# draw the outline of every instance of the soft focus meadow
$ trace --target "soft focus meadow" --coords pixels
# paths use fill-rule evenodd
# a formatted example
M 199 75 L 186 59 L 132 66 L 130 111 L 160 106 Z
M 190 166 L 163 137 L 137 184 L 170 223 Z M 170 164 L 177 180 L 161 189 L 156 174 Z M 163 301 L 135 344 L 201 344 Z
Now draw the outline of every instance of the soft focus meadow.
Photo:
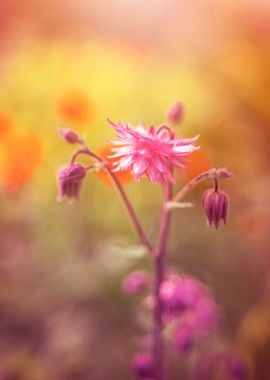
M 79 0 L 75 2 L 67 0 L 0 0 L 0 310 L 0 380 L 81 380 L 134 379 L 129 360 L 135 352 L 142 332 L 150 322 L 141 309 L 144 299 L 138 296 L 132 298 L 121 291 L 121 282 L 127 274 L 136 269 L 152 270 L 148 258 L 138 241 L 119 199 L 106 174 L 92 172 L 85 182 L 78 203 L 56 202 L 57 192 L 55 174 L 59 166 L 68 161 L 73 149 L 58 138 L 57 128 L 72 128 L 82 135 L 93 149 L 105 157 L 109 149 L 109 140 L 116 137 L 106 119 L 158 125 L 163 122 L 165 110 L 177 99 L 184 103 L 183 123 L 175 129 L 178 135 L 188 137 L 199 134 L 200 149 L 192 154 L 186 172 L 177 178 L 179 186 L 201 172 L 215 166 L 226 167 L 236 175 L 221 185 L 230 196 L 228 226 L 215 230 L 207 227 L 201 205 L 201 195 L 208 186 L 204 182 L 184 200 L 194 202 L 194 207 L 175 210 L 169 244 L 169 261 L 181 271 L 198 279 L 211 288 L 221 314 L 220 328 L 211 349 L 223 347 L 241 358 L 247 369 L 247 376 L 235 371 L 230 376 L 217 368 L 206 378 L 196 359 L 199 349 L 206 364 L 209 352 L 208 341 L 187 354 L 169 350 L 171 380 L 270 380 L 270 260 L 269 241 L 270 211 L 269 205 L 270 82 L 270 4 L 268 0 L 114 0 Z M 157 233 L 161 192 L 158 184 L 132 182 L 130 175 L 124 172 L 120 178 L 132 200 L 150 239 L 154 239 Z

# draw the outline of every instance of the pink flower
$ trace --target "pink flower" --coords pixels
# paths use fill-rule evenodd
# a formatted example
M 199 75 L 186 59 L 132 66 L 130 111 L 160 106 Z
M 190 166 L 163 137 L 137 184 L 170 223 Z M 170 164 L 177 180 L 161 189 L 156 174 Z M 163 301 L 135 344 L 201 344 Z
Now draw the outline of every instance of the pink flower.
M 172 130 L 168 126 L 163 125 L 155 129 L 153 126 L 148 129 L 141 125 L 135 128 L 128 124 L 115 124 L 109 121 L 112 126 L 115 130 L 120 141 L 116 141 L 112 142 L 116 147 L 112 149 L 115 154 L 111 157 L 115 159 L 115 167 L 114 171 L 120 171 L 129 169 L 132 173 L 136 181 L 140 181 L 143 175 L 146 175 L 151 182 L 175 184 L 175 180 L 173 176 L 173 166 L 181 170 L 185 167 L 184 162 L 186 157 L 198 148 L 193 145 L 199 136 L 188 139 L 178 139 Z

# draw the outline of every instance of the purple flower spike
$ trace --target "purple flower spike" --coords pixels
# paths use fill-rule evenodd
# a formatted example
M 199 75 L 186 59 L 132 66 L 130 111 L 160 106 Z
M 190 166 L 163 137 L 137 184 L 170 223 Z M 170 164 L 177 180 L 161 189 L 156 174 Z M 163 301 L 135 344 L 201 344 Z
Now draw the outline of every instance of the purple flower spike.
M 150 353 L 146 352 L 137 352 L 132 359 L 132 367 L 137 376 L 142 379 L 152 379 L 154 380 L 154 366 L 153 359 Z
M 120 141 L 115 141 L 111 143 L 117 146 L 111 150 L 115 153 L 110 157 L 115 159 L 114 165 L 115 167 L 114 171 L 130 170 L 136 181 L 140 181 L 143 175 L 147 176 L 150 182 L 154 182 L 175 184 L 175 180 L 173 176 L 172 169 L 174 167 L 181 169 L 185 168 L 184 161 L 189 154 L 198 149 L 194 144 L 198 137 L 187 139 L 178 139 L 172 130 L 168 126 L 163 125 L 155 129 L 153 126 L 148 129 L 141 125 L 135 128 L 129 124 L 113 123 L 109 121 L 112 126 L 115 130 Z
M 147 272 L 143 271 L 136 271 L 126 276 L 122 284 L 122 288 L 127 294 L 136 295 L 134 294 L 139 294 L 148 289 L 149 285 L 149 275 Z
M 181 122 L 183 118 L 183 105 L 181 102 L 177 101 L 168 109 L 165 115 L 168 121 L 172 122 L 173 124 L 177 124 Z
M 229 204 L 229 198 L 227 194 L 223 191 L 216 189 L 209 189 L 203 194 L 202 201 L 202 206 L 205 212 L 207 219 L 207 223 L 209 227 L 213 226 L 217 229 L 219 226 L 221 221 L 223 221 L 226 226 L 227 220 L 227 215 Z
M 59 128 L 57 129 L 60 136 L 63 140 L 71 144 L 74 144 L 79 142 L 79 135 L 74 131 L 70 129 Z
M 69 200 L 78 199 L 81 187 L 82 181 L 86 174 L 87 173 L 86 168 L 82 165 L 77 163 L 73 164 L 68 163 L 62 166 L 59 170 L 57 174 L 57 181 L 59 193 L 57 198 L 59 202 L 65 198 Z

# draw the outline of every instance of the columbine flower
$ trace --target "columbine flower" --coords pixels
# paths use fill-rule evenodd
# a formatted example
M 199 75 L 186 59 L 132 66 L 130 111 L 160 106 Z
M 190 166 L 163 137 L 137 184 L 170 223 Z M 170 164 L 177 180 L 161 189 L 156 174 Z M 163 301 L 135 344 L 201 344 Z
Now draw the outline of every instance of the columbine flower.
M 227 220 L 227 213 L 229 205 L 229 197 L 224 191 L 220 191 L 217 187 L 216 189 L 210 189 L 205 191 L 202 198 L 202 205 L 205 212 L 207 218 L 207 222 L 208 226 L 214 225 L 217 230 L 221 221 L 223 221 L 226 226 Z
M 66 198 L 70 200 L 74 199 L 78 199 L 81 187 L 82 181 L 86 174 L 86 168 L 82 165 L 77 163 L 73 164 L 68 163 L 62 166 L 59 170 L 57 174 L 57 181 L 59 193 L 57 200 L 60 201 L 64 198 Z
M 185 167 L 184 162 L 186 157 L 198 148 L 193 145 L 199 136 L 188 139 L 178 139 L 170 128 L 165 125 L 155 128 L 153 126 L 148 129 L 141 125 L 136 128 L 128 124 L 115 123 L 109 122 L 115 130 L 120 141 L 111 142 L 117 147 L 112 149 L 114 153 L 112 157 L 116 159 L 115 164 L 115 171 L 120 171 L 130 169 L 136 181 L 140 181 L 143 175 L 146 175 L 151 182 L 154 182 L 174 184 L 175 182 L 172 171 L 174 167 L 181 169 Z

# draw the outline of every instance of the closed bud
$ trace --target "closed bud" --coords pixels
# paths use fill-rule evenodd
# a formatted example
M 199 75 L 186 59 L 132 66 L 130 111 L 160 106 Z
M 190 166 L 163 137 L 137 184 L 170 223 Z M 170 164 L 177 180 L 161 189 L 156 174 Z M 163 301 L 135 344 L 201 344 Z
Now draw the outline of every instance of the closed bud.
M 154 366 L 153 359 L 150 353 L 146 352 L 137 352 L 132 359 L 132 367 L 135 373 L 139 378 L 144 379 L 154 379 Z
M 183 117 L 183 105 L 181 102 L 177 101 L 167 110 L 165 117 L 166 115 L 167 120 L 174 124 L 177 124 L 181 122 Z
M 85 176 L 87 172 L 85 167 L 82 165 L 77 163 L 73 164 L 68 163 L 62 166 L 59 170 L 57 174 L 57 182 L 59 194 L 57 199 L 60 201 L 65 198 L 69 200 L 78 199 L 81 187 L 82 181 Z
M 79 142 L 79 137 L 78 133 L 70 129 L 60 128 L 58 128 L 58 132 L 61 138 L 65 141 L 71 144 L 74 144 Z
M 226 226 L 227 221 L 227 215 L 229 204 L 229 198 L 227 194 L 223 191 L 216 189 L 210 189 L 205 191 L 202 198 L 202 206 L 205 212 L 208 226 L 213 226 L 217 229 L 219 226 L 222 219 Z

